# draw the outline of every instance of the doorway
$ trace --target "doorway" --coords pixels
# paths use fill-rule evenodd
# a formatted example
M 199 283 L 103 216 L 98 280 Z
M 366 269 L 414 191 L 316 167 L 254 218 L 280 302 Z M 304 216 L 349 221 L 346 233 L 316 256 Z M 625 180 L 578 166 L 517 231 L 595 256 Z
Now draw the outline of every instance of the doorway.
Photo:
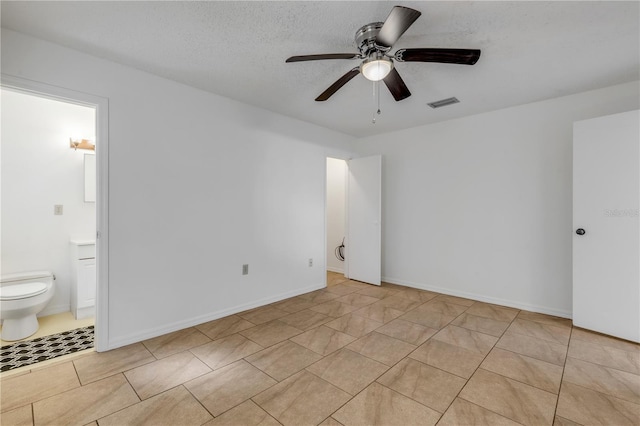
M 640 189 L 639 143 L 640 111 L 636 110 L 617 114 L 585 120 L 574 123 L 573 166 L 573 321 L 575 326 L 640 343 Z
M 327 157 L 326 164 L 326 254 L 327 284 L 342 282 L 346 279 L 345 251 L 346 225 L 346 190 L 347 164 L 345 160 Z
M 2 74 L 2 196 L 2 275 L 27 271 L 49 271 L 55 276 L 53 297 L 38 316 L 40 327 L 36 333 L 23 339 L 31 341 L 42 336 L 61 335 L 71 329 L 91 327 L 91 335 L 96 351 L 107 350 L 108 254 L 107 204 L 108 198 L 107 99 Z M 90 281 L 88 286 L 73 289 L 74 281 L 78 279 Z M 74 255 L 78 258 L 75 265 L 73 261 Z
M 350 159 L 348 161 L 327 157 L 326 190 L 326 254 L 328 274 L 342 274 L 344 278 L 381 286 L 381 198 L 382 157 L 378 155 Z M 334 279 L 340 279 L 340 276 L 333 275 Z

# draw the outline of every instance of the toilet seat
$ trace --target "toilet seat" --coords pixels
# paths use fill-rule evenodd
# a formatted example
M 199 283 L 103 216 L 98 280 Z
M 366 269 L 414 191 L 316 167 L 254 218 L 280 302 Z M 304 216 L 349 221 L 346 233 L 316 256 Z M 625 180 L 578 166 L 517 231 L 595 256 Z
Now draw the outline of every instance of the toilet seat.
M 28 283 L 18 284 L 0 287 L 0 300 L 6 301 L 7 300 L 14 300 L 26 298 L 35 296 L 44 293 L 47 289 L 47 284 L 40 282 L 30 282 Z

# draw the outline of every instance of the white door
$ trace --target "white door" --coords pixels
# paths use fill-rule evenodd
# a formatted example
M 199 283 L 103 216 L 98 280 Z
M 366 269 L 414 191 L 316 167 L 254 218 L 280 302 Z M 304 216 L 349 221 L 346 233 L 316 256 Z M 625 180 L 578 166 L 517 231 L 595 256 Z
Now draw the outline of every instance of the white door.
M 347 200 L 346 262 L 346 275 L 351 279 L 377 285 L 381 284 L 381 155 L 353 159 L 348 161 Z
M 634 341 L 640 342 L 640 228 L 639 224 L 640 188 L 640 111 L 634 111 L 574 123 L 573 174 L 573 321 L 576 326 Z

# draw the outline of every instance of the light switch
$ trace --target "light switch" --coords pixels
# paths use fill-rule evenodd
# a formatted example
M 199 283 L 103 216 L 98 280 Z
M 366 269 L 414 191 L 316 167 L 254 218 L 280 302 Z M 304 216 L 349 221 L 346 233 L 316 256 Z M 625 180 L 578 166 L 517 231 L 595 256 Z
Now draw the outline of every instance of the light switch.
M 54 215 L 63 215 L 63 205 L 54 205 Z

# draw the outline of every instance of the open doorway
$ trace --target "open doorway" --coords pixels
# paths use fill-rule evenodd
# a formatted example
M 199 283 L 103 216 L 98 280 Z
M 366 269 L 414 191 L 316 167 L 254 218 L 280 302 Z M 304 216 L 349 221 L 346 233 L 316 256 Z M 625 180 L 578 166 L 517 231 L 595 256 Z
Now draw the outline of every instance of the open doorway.
M 328 281 L 349 279 L 375 285 L 381 285 L 381 240 L 382 158 L 380 154 L 350 159 L 347 161 L 327 157 L 327 173 L 326 192 L 327 200 L 326 237 Z
M 2 303 L 3 307 L 2 342 L 3 350 L 19 344 L 23 351 L 30 353 L 31 346 L 38 346 L 38 356 L 22 356 L 22 363 L 11 362 L 11 368 L 17 368 L 61 355 L 93 347 L 96 316 L 97 262 L 96 238 L 98 227 L 97 201 L 101 196 L 97 184 L 96 147 L 98 140 L 98 106 L 80 101 L 68 101 L 64 98 L 23 89 L 20 85 L 6 84 L 3 76 L 2 94 L 1 219 L 2 223 L 1 244 Z M 17 305 L 32 298 L 41 298 L 48 296 L 37 306 L 37 321 L 30 321 L 34 327 L 22 327 L 20 313 L 8 319 L 8 303 L 17 310 Z M 69 350 L 54 350 L 47 347 L 60 341 L 64 341 Z M 31 289 L 41 284 L 44 290 L 27 294 L 21 289 Z M 3 363 L 3 372 L 8 363 Z
M 346 192 L 347 164 L 345 160 L 327 157 L 326 166 L 326 252 L 327 285 L 335 284 L 346 280 L 346 264 L 345 260 L 346 252 L 345 248 L 346 228 Z

